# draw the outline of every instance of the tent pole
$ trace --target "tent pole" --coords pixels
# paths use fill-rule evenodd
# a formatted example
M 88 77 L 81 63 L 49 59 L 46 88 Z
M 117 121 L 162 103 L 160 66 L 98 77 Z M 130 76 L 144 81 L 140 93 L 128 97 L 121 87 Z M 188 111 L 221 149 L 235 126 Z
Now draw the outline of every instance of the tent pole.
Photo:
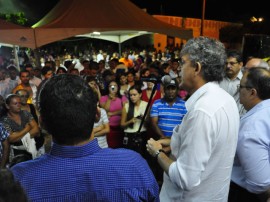
M 119 60 L 121 58 L 121 54 L 122 52 L 121 47 L 121 43 L 118 43 L 118 45 L 119 49 L 118 47 L 119 53 Z
M 15 60 L 15 66 L 17 67 L 18 71 L 20 71 L 20 67 L 18 55 L 18 51 L 16 46 L 14 45 L 13 44 L 13 48 Z

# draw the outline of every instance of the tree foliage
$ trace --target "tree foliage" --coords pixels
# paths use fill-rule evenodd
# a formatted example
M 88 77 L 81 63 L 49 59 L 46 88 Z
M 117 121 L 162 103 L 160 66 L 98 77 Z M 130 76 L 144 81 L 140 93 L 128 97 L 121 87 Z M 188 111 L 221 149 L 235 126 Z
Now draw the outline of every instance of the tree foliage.
M 21 26 L 26 25 L 27 21 L 28 21 L 25 16 L 24 12 L 17 12 L 19 13 L 14 13 L 8 14 L 4 13 L 0 13 L 0 18 L 13 23 L 16 24 L 21 25 L 23 25 Z

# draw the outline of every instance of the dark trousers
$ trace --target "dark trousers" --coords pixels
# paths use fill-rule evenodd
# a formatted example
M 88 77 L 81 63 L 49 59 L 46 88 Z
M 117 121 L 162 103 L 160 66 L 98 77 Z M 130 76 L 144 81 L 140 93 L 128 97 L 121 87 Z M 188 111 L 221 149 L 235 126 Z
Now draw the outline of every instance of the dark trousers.
M 260 200 L 259 195 L 248 192 L 247 190 L 243 188 L 231 181 L 230 185 L 230 189 L 229 193 L 228 202 L 261 202 L 264 200 Z
M 133 150 L 139 153 L 145 158 L 146 154 L 146 132 L 141 132 L 139 133 L 125 133 L 123 144 L 125 148 Z

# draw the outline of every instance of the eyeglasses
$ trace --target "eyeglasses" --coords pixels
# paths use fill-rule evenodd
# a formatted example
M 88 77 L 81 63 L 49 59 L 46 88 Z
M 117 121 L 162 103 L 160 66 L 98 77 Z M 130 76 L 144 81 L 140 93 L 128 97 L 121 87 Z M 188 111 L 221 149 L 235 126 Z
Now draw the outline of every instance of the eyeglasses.
M 237 86 L 238 89 L 246 88 L 247 89 L 252 89 L 254 87 L 248 86 L 246 86 L 239 84 Z
M 228 63 L 229 64 L 232 66 L 240 62 L 227 62 L 225 63 L 227 67 Z

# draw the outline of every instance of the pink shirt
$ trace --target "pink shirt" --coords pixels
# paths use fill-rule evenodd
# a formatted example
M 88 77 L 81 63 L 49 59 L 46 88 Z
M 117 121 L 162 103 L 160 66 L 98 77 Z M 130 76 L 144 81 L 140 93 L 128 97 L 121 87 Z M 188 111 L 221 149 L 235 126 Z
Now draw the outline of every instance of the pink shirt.
M 111 101 L 110 105 L 109 112 L 113 112 L 115 111 L 122 110 L 124 104 L 123 103 L 128 101 L 126 97 L 127 96 L 122 96 L 122 98 L 116 98 L 116 99 Z M 119 126 L 120 124 L 121 118 L 121 114 L 117 115 L 114 115 L 110 117 L 109 118 L 109 125 L 112 126 Z M 100 104 L 106 103 L 106 102 L 108 99 L 108 95 L 104 95 L 106 96 L 101 96 L 100 100 Z

